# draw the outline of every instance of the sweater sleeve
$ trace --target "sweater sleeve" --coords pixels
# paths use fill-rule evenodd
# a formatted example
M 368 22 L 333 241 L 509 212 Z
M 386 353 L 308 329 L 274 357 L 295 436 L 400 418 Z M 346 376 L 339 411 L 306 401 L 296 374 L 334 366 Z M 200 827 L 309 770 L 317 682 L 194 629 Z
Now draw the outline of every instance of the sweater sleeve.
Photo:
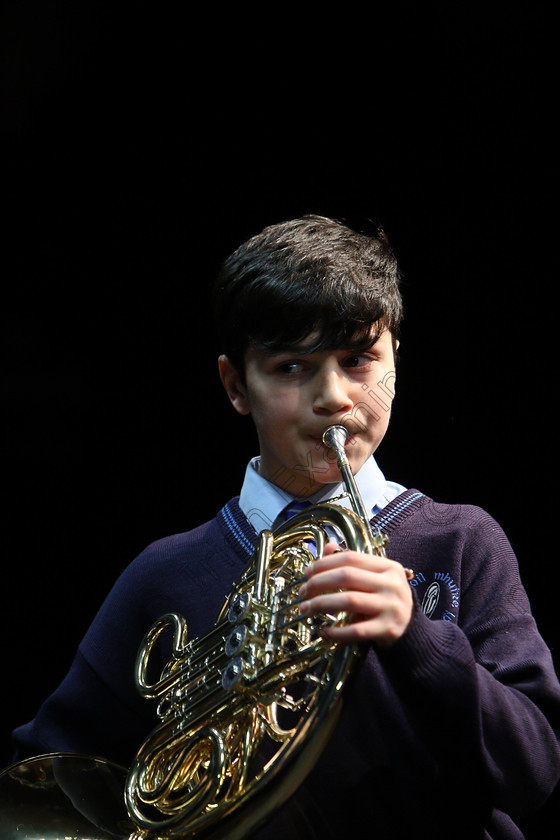
M 475 523 L 469 527 L 462 548 L 461 604 L 457 624 L 446 620 L 428 620 L 416 603 L 414 617 L 405 635 L 389 649 L 379 656 L 422 740 L 441 765 L 442 772 L 456 772 L 457 755 L 461 755 L 461 782 L 491 801 L 493 806 L 517 817 L 538 808 L 551 793 L 560 775 L 560 687 L 549 650 L 538 632 L 518 572 L 517 560 L 502 530 L 492 518 L 480 511 Z
M 18 761 L 41 754 L 64 752 L 78 753 L 111 759 L 125 767 L 151 725 L 146 711 L 139 706 L 132 707 L 119 698 L 87 661 L 82 653 L 78 652 L 65 678 L 57 688 L 46 700 L 33 720 L 15 730 L 13 738 L 15 748 L 13 760 Z
M 135 683 L 135 658 L 145 634 L 156 619 L 168 612 L 178 612 L 187 619 L 190 638 L 202 635 L 214 620 L 223 599 L 223 593 L 228 591 L 234 571 L 222 557 L 221 566 L 209 546 L 215 543 L 206 539 L 206 525 L 184 535 L 178 535 L 155 542 L 141 553 L 121 574 L 97 613 L 79 647 L 78 652 L 64 680 L 40 707 L 34 720 L 16 729 L 13 735 L 15 760 L 48 752 L 80 752 L 103 757 L 128 766 L 140 744 L 158 722 L 155 702 L 147 701 L 140 696 Z M 153 652 L 155 659 L 153 674 L 157 675 L 168 658 L 171 641 L 170 633 Z
M 134 662 L 139 645 L 151 622 L 146 606 L 149 592 L 149 577 L 144 573 L 148 564 L 142 554 L 119 577 L 91 624 L 64 679 L 44 701 L 33 720 L 15 730 L 13 738 L 15 748 L 14 761 L 43 753 L 76 752 L 107 758 L 126 765 L 142 738 L 153 725 L 150 704 L 142 702 L 134 683 Z

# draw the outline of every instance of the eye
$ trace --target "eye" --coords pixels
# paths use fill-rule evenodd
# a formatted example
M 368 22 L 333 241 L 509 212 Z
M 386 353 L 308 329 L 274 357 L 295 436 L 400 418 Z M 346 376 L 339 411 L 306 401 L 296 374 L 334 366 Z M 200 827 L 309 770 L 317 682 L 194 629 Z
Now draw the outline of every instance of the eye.
M 297 360 L 289 360 L 283 362 L 276 367 L 276 372 L 282 375 L 286 376 L 295 375 L 300 373 L 304 370 L 304 366 L 302 362 Z
M 368 367 L 375 361 L 374 357 L 370 354 L 364 353 L 358 353 L 350 356 L 345 359 L 343 363 L 343 367 L 355 368 Z

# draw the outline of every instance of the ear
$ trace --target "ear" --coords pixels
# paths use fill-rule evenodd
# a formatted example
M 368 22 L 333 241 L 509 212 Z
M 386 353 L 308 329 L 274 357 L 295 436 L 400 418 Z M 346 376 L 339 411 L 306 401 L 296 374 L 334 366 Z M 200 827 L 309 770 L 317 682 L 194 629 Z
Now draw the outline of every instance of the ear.
M 222 383 L 231 402 L 235 410 L 242 415 L 250 414 L 250 406 L 246 387 L 236 369 L 232 364 L 227 356 L 221 355 L 218 360 L 219 373 Z

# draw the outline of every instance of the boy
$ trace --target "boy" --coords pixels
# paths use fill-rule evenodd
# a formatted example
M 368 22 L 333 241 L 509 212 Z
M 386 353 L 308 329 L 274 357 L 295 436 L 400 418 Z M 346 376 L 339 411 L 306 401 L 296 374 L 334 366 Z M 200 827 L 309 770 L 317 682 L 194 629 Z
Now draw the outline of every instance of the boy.
M 515 822 L 545 802 L 560 774 L 560 689 L 548 650 L 535 628 L 511 548 L 498 525 L 484 511 L 468 506 L 438 505 L 418 491 L 386 481 L 372 456 L 386 432 L 394 389 L 394 361 L 402 312 L 397 265 L 383 232 L 367 238 L 328 218 L 307 217 L 268 228 L 244 244 L 226 262 L 216 287 L 216 317 L 224 351 L 219 360 L 220 376 L 235 411 L 253 417 L 261 454 L 248 465 L 240 497 L 229 502 L 212 521 L 191 532 L 162 540 L 147 548 L 118 580 L 84 639 L 67 678 L 43 706 L 34 721 L 16 730 L 16 758 L 56 750 L 104 755 L 127 766 L 155 720 L 152 705 L 140 699 L 133 683 L 132 664 L 145 630 L 163 613 L 176 610 L 186 616 L 191 640 L 208 632 L 233 582 L 251 556 L 259 530 L 280 525 L 293 499 L 315 503 L 340 493 L 340 477 L 332 456 L 320 440 L 325 427 L 340 423 L 348 429 L 347 454 L 372 524 L 388 537 L 387 558 L 327 547 L 325 555 L 308 570 L 303 613 L 349 611 L 355 620 L 326 632 L 339 643 L 361 642 L 368 653 L 350 690 L 339 725 L 313 771 L 286 805 L 257 834 L 258 838 L 337 837 L 353 829 L 377 838 L 522 838 Z M 409 582 L 404 567 L 413 568 L 415 577 Z

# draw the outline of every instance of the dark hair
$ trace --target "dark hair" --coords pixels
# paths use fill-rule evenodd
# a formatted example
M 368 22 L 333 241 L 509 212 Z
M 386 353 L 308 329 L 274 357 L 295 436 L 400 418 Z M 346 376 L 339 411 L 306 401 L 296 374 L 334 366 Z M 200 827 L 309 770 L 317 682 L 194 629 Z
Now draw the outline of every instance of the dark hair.
M 361 234 L 335 220 L 319 216 L 310 215 L 270 226 L 240 246 L 224 263 L 214 288 L 215 317 L 221 349 L 243 377 L 245 349 L 250 345 L 270 353 L 294 350 L 312 335 L 313 343 L 305 344 L 306 352 L 346 347 L 360 349 L 371 344 L 371 325 L 377 325 L 377 336 L 384 329 L 389 329 L 395 342 L 402 317 L 402 303 L 399 287 L 399 273 L 396 260 L 384 231 L 378 227 L 373 234 Z

